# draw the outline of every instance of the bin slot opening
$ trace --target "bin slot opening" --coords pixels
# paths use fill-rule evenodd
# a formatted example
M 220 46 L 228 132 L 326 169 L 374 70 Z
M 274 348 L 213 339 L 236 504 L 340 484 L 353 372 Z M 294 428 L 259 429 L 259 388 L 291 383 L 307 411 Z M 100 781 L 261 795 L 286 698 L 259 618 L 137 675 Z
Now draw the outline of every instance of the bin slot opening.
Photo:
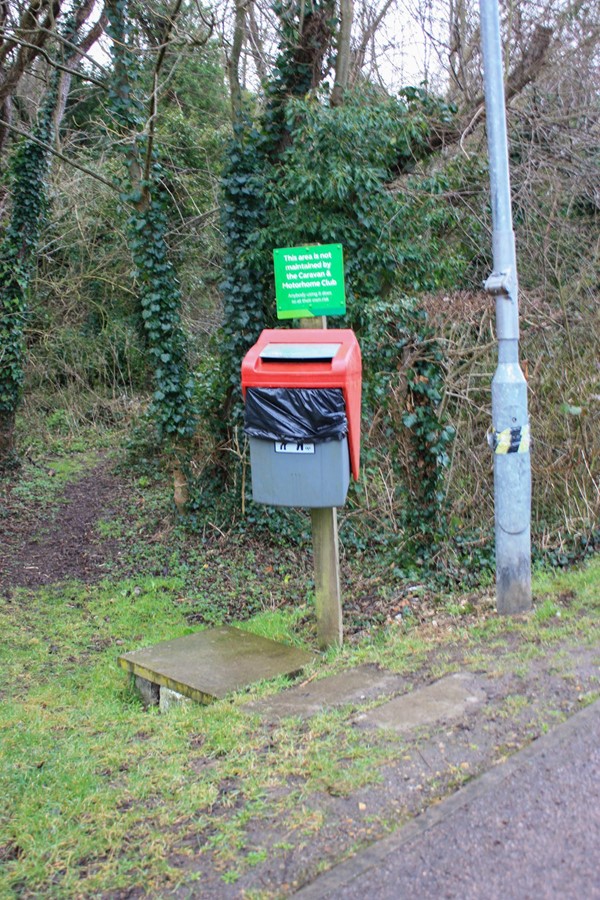
M 313 344 L 303 343 L 268 343 L 260 353 L 260 359 L 266 362 L 331 362 L 336 355 L 342 345 L 341 343 L 317 343 Z

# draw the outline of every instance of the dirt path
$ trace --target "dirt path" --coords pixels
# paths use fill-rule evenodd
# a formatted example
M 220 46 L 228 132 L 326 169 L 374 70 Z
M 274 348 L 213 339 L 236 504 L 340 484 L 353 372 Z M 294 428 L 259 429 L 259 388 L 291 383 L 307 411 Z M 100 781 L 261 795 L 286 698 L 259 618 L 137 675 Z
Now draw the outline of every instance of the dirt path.
M 35 518 L 18 510 L 18 504 L 11 500 L 11 494 L 7 491 L 6 504 L 7 514 L 2 526 L 0 548 L 0 590 L 5 592 L 15 587 L 33 588 L 71 579 L 93 582 L 102 578 L 117 552 L 117 541 L 99 538 L 95 530 L 97 520 L 110 516 L 124 489 L 123 483 L 111 470 L 111 465 L 107 460 L 103 460 L 80 478 L 67 484 L 59 504 L 38 512 Z

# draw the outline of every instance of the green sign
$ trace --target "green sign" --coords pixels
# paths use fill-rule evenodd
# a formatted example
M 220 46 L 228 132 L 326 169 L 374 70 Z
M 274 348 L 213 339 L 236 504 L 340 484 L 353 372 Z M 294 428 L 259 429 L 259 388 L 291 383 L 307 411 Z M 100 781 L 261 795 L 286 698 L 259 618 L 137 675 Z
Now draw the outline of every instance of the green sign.
M 346 311 L 344 280 L 343 249 L 341 244 L 311 246 L 277 249 L 273 251 L 274 261 L 277 313 L 279 319 L 301 318 L 328 315 L 343 315 Z

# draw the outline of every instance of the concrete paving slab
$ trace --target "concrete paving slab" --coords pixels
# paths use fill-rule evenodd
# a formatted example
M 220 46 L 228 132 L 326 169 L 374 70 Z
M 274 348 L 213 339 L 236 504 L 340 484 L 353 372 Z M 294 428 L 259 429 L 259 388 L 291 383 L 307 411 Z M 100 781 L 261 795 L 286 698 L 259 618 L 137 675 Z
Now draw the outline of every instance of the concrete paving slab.
M 484 687 L 484 680 L 470 673 L 455 673 L 427 686 L 395 698 L 374 709 L 355 718 L 355 723 L 368 727 L 376 727 L 393 730 L 398 733 L 403 733 L 419 727 L 457 718 L 474 706 L 485 702 L 487 696 Z
M 124 668 L 140 678 L 167 688 L 201 703 L 208 703 L 222 698 L 233 691 L 241 689 L 259 681 L 297 673 L 314 660 L 316 654 L 227 626 L 223 626 L 188 635 L 120 656 L 118 662 Z
M 247 704 L 244 709 L 252 713 L 260 713 L 268 720 L 274 721 L 289 716 L 307 718 L 324 710 L 349 704 L 357 704 L 395 693 L 406 689 L 406 682 L 403 677 L 380 669 L 376 666 L 364 665 L 339 674 L 292 687 L 274 696 Z

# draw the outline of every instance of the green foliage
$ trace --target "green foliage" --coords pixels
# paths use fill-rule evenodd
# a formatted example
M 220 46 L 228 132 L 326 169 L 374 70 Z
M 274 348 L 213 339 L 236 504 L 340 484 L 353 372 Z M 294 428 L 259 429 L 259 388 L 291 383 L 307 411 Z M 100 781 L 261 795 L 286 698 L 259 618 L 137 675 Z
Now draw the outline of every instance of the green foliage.
M 49 154 L 46 146 L 52 139 L 52 116 L 56 101 L 58 83 L 57 76 L 53 77 L 31 138 L 23 140 L 12 161 L 12 184 L 13 190 L 11 219 L 0 248 L 0 426 L 4 434 L 2 445 L 4 454 L 12 450 L 14 418 L 20 399 L 24 376 L 25 350 L 24 332 L 27 313 L 28 291 L 36 260 L 36 253 L 46 202 L 46 182 L 49 166 Z
M 401 480 L 400 506 L 405 509 L 405 523 L 416 537 L 420 552 L 434 550 L 432 539 L 439 533 L 443 494 L 443 473 L 449 462 L 448 450 L 454 436 L 454 428 L 438 416 L 444 385 L 443 353 L 427 321 L 427 317 L 414 297 L 372 302 L 367 310 L 368 322 L 363 334 L 362 343 L 366 374 L 364 401 L 367 419 L 373 421 L 379 415 L 379 439 L 391 448 L 393 465 Z
M 137 33 L 134 21 L 128 12 L 129 0 L 111 0 L 107 4 L 107 22 L 106 33 L 112 40 L 113 76 L 109 83 L 109 109 L 121 133 L 130 136 L 135 125 L 142 129 L 146 119 L 144 106 L 141 99 L 142 86 L 141 81 L 142 69 L 138 56 L 134 51 L 134 43 Z M 133 141 L 143 142 L 146 136 L 133 132 Z M 128 148 L 126 152 L 133 152 Z
M 33 405 L 50 389 L 66 390 L 77 408 L 102 402 L 103 410 L 119 398 L 127 409 L 139 409 L 134 393 L 145 406 L 154 371 L 129 244 L 131 205 L 117 202 L 113 189 L 59 162 L 53 167 L 52 201 L 41 238 L 45 251 L 39 260 L 32 289 L 25 336 L 28 348 L 26 395 Z M 161 101 L 156 120 L 155 144 L 161 167 L 153 200 L 160 189 L 168 260 L 177 272 L 176 290 L 181 298 L 181 329 L 187 337 L 190 369 L 205 359 L 207 337 L 219 315 L 218 281 L 222 277 L 220 240 L 215 198 L 229 123 L 223 66 L 214 43 L 197 48 L 176 41 L 163 68 Z M 62 128 L 62 141 L 70 157 L 126 189 L 128 157 L 123 151 L 123 138 L 104 102 L 109 92 L 74 80 Z M 139 54 L 139 71 L 131 74 L 136 86 L 135 99 L 146 99 L 155 53 Z M 108 72 L 106 88 L 115 87 Z M 140 119 L 146 114 L 142 104 L 139 109 Z M 140 158 L 147 144 L 140 144 Z M 132 43 L 142 39 L 131 34 Z
M 189 438 L 195 430 L 194 388 L 193 379 L 187 368 L 185 337 L 180 323 L 181 294 L 172 263 L 169 259 L 165 236 L 166 227 L 165 200 L 160 190 L 155 190 L 146 208 L 135 209 L 135 192 L 124 196 L 134 204 L 128 222 L 130 238 L 129 243 L 135 263 L 144 327 L 155 384 L 150 413 L 157 423 L 161 437 Z M 160 169 L 156 164 L 151 171 L 155 186 L 159 185 Z
M 454 291 L 466 286 L 479 286 L 484 273 L 490 264 L 487 252 L 488 242 L 481 218 L 467 213 L 462 199 L 468 191 L 469 174 L 464 170 L 473 165 L 474 177 L 483 178 L 481 160 L 474 159 L 463 167 L 449 164 L 437 171 L 423 175 L 411 175 L 406 181 L 405 190 L 397 193 L 395 215 L 401 224 L 396 250 L 397 286 L 407 293 L 422 292 Z
M 263 256 L 270 260 L 270 250 L 276 246 L 292 246 L 304 243 L 341 243 L 344 247 L 348 304 L 348 320 L 353 327 L 360 330 L 368 302 L 388 292 L 393 282 L 395 265 L 394 254 L 395 209 L 393 200 L 385 186 L 395 159 L 395 131 L 402 131 L 401 113 L 394 101 L 377 103 L 373 97 L 349 95 L 344 107 L 326 107 L 315 99 L 291 99 L 286 106 L 286 126 L 291 136 L 291 143 L 280 155 L 278 163 L 265 187 L 268 226 L 263 233 Z M 274 316 L 273 284 L 269 278 L 270 312 Z
M 533 547 L 533 559 L 537 562 L 558 569 L 566 569 L 598 553 L 600 549 L 600 528 L 596 527 L 585 533 L 560 536 L 560 545 L 547 548 L 542 550 L 538 547 Z
M 226 375 L 226 396 L 213 394 L 213 417 L 225 437 L 225 425 L 238 427 L 241 420 L 239 397 L 240 359 L 262 329 L 276 324 L 272 263 L 272 248 L 314 243 L 340 243 L 344 246 L 348 324 L 357 331 L 363 348 L 365 396 L 369 416 L 384 410 L 379 434 L 391 449 L 405 512 L 402 523 L 428 545 L 439 524 L 442 476 L 453 432 L 437 415 L 443 388 L 443 357 L 415 301 L 391 293 L 396 284 L 407 291 L 427 290 L 462 273 L 466 263 L 460 249 L 443 257 L 433 239 L 423 241 L 423 232 L 440 237 L 458 218 L 441 197 L 449 184 L 441 175 L 428 180 L 415 178 L 400 205 L 387 186 L 397 171 L 407 171 L 426 152 L 431 118 L 451 115 L 451 110 L 420 91 L 408 91 L 400 98 L 383 97 L 369 88 L 347 94 L 343 107 L 329 107 L 325 92 L 298 96 L 297 86 L 308 78 L 308 72 L 293 78 L 294 50 L 286 46 L 288 21 L 284 21 L 283 51 L 267 93 L 267 108 L 258 123 L 246 119 L 237 125 L 223 179 L 223 227 L 226 243 L 224 294 L 225 323 L 220 342 L 220 368 Z M 410 352 L 412 361 L 403 374 L 405 383 L 400 410 L 395 385 L 403 356 Z M 410 460 L 401 460 L 394 448 L 400 434 L 409 434 Z
M 239 399 L 239 366 L 242 356 L 267 323 L 264 300 L 268 276 L 263 253 L 264 247 L 263 236 L 267 221 L 264 196 L 265 168 L 268 164 L 266 139 L 249 121 L 237 126 L 229 149 L 227 163 L 223 174 L 221 211 L 225 245 L 224 267 L 225 278 L 221 286 L 224 304 L 224 322 L 222 336 L 219 340 L 225 395 L 215 399 L 213 421 L 223 421 L 223 411 L 230 412 L 232 395 Z M 239 422 L 239 401 L 232 421 Z M 219 430 L 223 435 L 223 424 Z
M 224 124 L 230 120 L 229 103 L 220 48 L 217 41 L 211 40 L 202 46 L 201 53 L 196 47 L 186 54 L 179 51 L 179 57 L 176 61 L 176 68 L 168 83 L 169 102 L 159 108 L 159 123 L 162 118 L 168 120 L 174 111 L 181 113 L 181 121 L 197 129 L 206 130 L 213 135 L 218 134 Z M 169 134 L 165 127 L 165 135 Z M 179 138 L 175 133 L 174 138 Z
M 167 199 L 163 184 L 164 171 L 155 158 L 146 133 L 141 133 L 145 123 L 145 113 L 141 98 L 141 71 L 134 42 L 135 31 L 124 0 L 117 0 L 108 6 L 109 33 L 113 40 L 112 50 L 114 63 L 109 102 L 116 125 L 124 139 L 122 151 L 127 167 L 127 175 L 121 185 L 121 199 L 129 208 L 128 225 L 129 244 L 136 267 L 137 286 L 140 294 L 141 317 L 154 379 L 154 388 L 150 413 L 156 422 L 159 439 L 187 440 L 194 433 L 196 422 L 193 381 L 187 367 L 187 347 L 181 324 L 181 293 L 166 241 L 167 221 L 166 211 Z
M 336 4 L 331 0 L 309 0 L 305 2 L 284 3 L 277 0 L 273 5 L 279 24 L 279 53 L 273 73 L 265 89 L 270 101 L 267 116 L 277 119 L 284 110 L 286 98 L 304 96 L 317 86 L 332 64 L 332 53 L 336 24 Z M 275 131 L 281 131 L 281 122 L 270 121 Z

